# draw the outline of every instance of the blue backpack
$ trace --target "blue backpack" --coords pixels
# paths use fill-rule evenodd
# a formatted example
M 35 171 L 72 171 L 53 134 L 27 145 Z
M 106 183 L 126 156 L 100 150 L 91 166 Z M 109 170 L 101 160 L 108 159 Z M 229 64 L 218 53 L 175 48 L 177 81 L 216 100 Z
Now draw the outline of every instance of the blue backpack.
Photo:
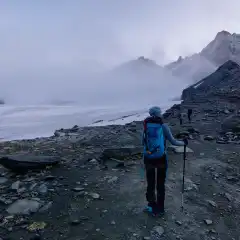
M 147 159 L 158 159 L 162 158 L 165 154 L 165 140 L 162 125 L 163 123 L 161 118 L 155 117 L 148 117 L 148 118 L 144 120 L 144 157 Z

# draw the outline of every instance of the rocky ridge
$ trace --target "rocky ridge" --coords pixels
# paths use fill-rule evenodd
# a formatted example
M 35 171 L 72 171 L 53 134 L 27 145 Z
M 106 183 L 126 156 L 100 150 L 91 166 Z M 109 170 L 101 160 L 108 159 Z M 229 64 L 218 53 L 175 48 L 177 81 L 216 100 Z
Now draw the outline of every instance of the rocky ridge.
M 228 61 L 218 68 L 214 73 L 189 87 L 183 91 L 182 96 L 182 100 L 201 101 L 205 99 L 216 97 L 220 99 L 226 98 L 230 101 L 234 101 L 235 102 L 239 101 L 240 97 L 240 66 L 236 63 L 232 61 Z
M 185 57 L 186 58 L 179 57 L 178 60 L 168 64 L 164 67 L 172 71 L 173 74 L 178 77 L 182 77 L 189 80 L 189 82 L 195 83 L 203 78 L 207 77 L 208 75 L 212 73 L 219 67 L 228 61 L 232 61 L 240 64 L 240 34 L 233 33 L 232 34 L 224 30 L 219 32 L 218 32 L 213 40 L 203 48 L 201 52 L 193 54 L 193 55 Z

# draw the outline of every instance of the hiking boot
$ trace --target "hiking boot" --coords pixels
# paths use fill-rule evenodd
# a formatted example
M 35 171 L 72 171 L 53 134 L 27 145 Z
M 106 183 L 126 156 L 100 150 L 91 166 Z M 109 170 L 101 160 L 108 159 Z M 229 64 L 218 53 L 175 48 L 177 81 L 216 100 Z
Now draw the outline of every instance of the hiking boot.
M 164 207 L 160 207 L 156 205 L 154 213 L 158 216 L 163 216 L 165 213 Z
M 145 207 L 144 211 L 145 211 L 149 213 L 154 213 L 156 210 L 156 203 L 147 203 L 149 204 Z
M 144 211 L 150 214 L 155 217 L 162 217 L 165 213 L 164 209 L 163 208 L 159 208 L 156 203 L 149 203 L 146 207 Z

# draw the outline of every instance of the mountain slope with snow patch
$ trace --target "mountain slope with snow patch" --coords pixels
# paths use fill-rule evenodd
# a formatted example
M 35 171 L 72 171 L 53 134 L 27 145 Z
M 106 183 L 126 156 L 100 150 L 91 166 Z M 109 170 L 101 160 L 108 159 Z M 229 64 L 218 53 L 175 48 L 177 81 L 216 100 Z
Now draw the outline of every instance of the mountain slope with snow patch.
M 217 70 L 217 68 L 226 62 L 231 60 L 240 64 L 240 34 L 233 33 L 233 34 L 226 31 L 222 31 L 217 33 L 216 37 L 205 47 L 203 49 L 200 53 L 192 54 L 194 55 L 184 58 L 180 57 L 177 61 L 171 63 L 165 66 L 165 68 L 171 71 L 175 76 L 179 77 L 184 78 L 190 83 L 194 83 L 206 77 L 210 74 Z

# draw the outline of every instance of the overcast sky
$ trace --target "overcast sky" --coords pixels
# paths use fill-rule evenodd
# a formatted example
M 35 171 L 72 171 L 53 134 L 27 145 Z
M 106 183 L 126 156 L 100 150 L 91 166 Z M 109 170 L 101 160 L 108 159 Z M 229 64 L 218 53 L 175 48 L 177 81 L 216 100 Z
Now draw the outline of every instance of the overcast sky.
M 109 66 L 143 55 L 154 59 L 161 63 L 173 60 L 180 55 L 187 55 L 201 50 L 215 36 L 217 32 L 224 29 L 233 32 L 240 32 L 240 0 L 234 0 L 118 0 L 43 0 L 39 1 L 31 0 L 1 0 L 0 5 L 0 69 L 22 71 L 28 69 L 52 69 L 60 67 L 73 68 L 83 61 L 87 64 L 93 61 L 97 65 Z

